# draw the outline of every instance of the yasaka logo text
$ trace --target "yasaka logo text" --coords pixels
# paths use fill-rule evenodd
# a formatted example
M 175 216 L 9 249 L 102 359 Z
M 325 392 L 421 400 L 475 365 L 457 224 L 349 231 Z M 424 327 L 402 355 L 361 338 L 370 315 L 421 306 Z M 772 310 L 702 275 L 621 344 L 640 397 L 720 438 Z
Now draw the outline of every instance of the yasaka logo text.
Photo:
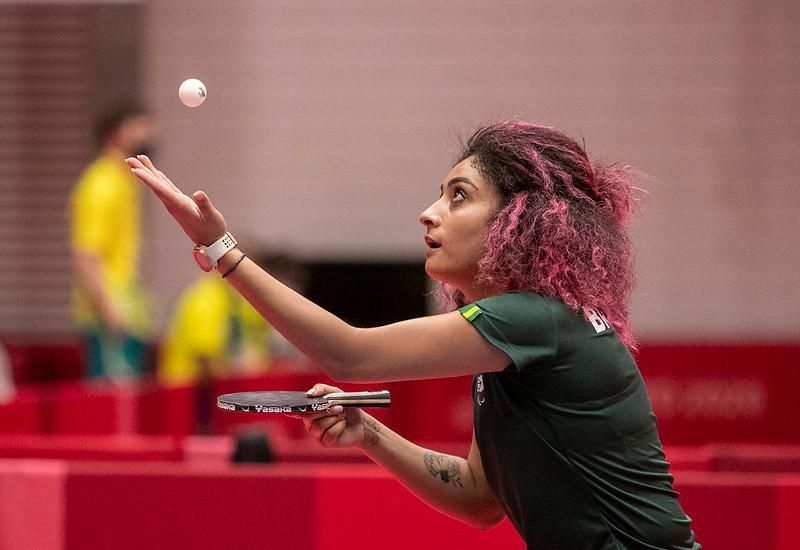
M 263 413 L 284 413 L 293 412 L 291 406 L 271 406 L 255 405 L 256 412 Z

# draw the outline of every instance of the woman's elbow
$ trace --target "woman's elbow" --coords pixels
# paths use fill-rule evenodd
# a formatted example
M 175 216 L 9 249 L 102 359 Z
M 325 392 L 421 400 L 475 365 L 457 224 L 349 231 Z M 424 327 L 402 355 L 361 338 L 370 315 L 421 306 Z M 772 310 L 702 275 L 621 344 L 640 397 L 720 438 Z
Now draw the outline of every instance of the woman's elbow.
M 485 517 L 475 524 L 476 527 L 484 531 L 491 529 L 499 524 L 504 520 L 506 516 L 504 514 L 500 514 L 489 517 Z
M 317 361 L 324 372 L 334 380 L 338 382 L 369 382 L 382 381 L 379 368 L 374 359 L 374 355 L 366 352 L 367 345 L 366 341 L 370 330 L 351 327 L 349 331 L 341 337 L 341 346 L 331 353 L 327 353 L 322 357 L 316 357 Z
M 503 521 L 506 517 L 503 511 L 494 502 L 490 505 L 485 506 L 478 510 L 474 511 L 466 521 L 472 526 L 485 531 L 490 529 L 496 526 Z
M 375 370 L 353 361 L 326 361 L 320 365 L 322 370 L 336 382 L 353 383 L 367 383 L 369 382 L 382 381 Z

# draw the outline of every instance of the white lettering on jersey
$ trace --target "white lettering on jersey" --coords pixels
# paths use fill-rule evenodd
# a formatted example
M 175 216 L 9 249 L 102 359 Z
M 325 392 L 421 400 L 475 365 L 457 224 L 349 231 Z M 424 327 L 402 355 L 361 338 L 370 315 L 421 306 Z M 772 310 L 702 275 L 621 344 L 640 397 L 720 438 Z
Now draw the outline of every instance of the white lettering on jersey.
M 476 379 L 476 400 L 479 406 L 482 406 L 485 401 L 485 397 L 483 394 L 484 388 L 484 384 L 483 380 L 482 375 L 478 375 Z
M 584 312 L 586 320 L 590 322 L 597 333 L 600 333 L 610 329 L 611 325 L 602 313 L 590 308 L 584 308 Z

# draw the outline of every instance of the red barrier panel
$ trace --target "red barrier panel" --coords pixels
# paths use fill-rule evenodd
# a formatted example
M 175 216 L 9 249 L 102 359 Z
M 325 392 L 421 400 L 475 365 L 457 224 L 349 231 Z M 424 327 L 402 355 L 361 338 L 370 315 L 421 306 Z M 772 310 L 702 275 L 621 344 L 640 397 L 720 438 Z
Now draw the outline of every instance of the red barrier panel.
M 67 383 L 52 384 L 44 390 L 46 397 L 42 404 L 45 408 L 46 422 L 52 433 L 95 434 L 134 433 L 138 432 L 138 404 L 139 388 L 133 384 L 123 385 L 116 385 L 105 382 L 73 382 Z
M 659 431 L 665 444 L 696 444 L 719 441 L 800 443 L 800 423 L 793 420 L 800 417 L 800 400 L 795 396 L 800 383 L 800 345 L 650 345 L 643 347 L 637 359 L 646 382 L 659 423 Z
M 64 550 L 64 484 L 67 468 L 65 463 L 58 461 L 30 460 L 0 460 L 0 549 L 18 549 Z
M 800 446 L 792 445 L 736 444 L 715 444 L 707 446 L 712 457 L 710 469 L 718 471 L 755 472 L 767 473 L 792 472 L 800 472 Z
M 433 509 L 410 493 L 400 484 L 375 467 L 362 467 L 344 466 L 337 469 L 318 470 L 321 474 L 317 481 L 316 508 L 319 512 L 307 519 L 312 520 L 318 535 L 316 548 L 321 550 L 329 545 L 356 550 L 428 548 L 468 550 L 499 549 L 523 549 L 524 544 L 508 520 L 485 532 L 448 517 Z
M 300 469 L 271 471 L 240 469 L 218 469 L 211 471 L 195 472 L 178 465 L 104 465 L 95 464 L 71 466 L 66 483 L 65 514 L 65 533 L 66 549 L 111 549 L 118 550 L 154 548 L 313 548 L 315 533 L 309 524 L 314 512 L 313 505 L 314 479 Z
M 112 548 L 119 550 L 150 548 L 282 548 L 325 549 L 340 547 L 351 549 L 457 548 L 463 550 L 490 548 L 523 548 L 520 539 L 508 524 L 485 533 L 446 517 L 423 504 L 374 466 L 294 466 L 205 469 L 201 471 L 168 465 L 76 465 L 71 466 L 66 482 L 65 517 L 66 548 Z
M 520 549 L 524 545 L 507 522 L 485 533 L 443 515 L 423 504 L 378 467 L 365 465 L 295 465 L 203 467 L 197 464 L 163 463 L 71 463 L 31 460 L 0 460 L 0 548 L 36 548 L 41 550 L 175 548 L 300 548 L 307 550 L 336 548 L 393 550 L 411 548 L 471 549 L 486 548 Z M 786 550 L 796 548 L 800 530 L 796 515 L 800 505 L 800 475 L 743 474 L 681 471 L 676 474 L 676 485 L 687 513 L 693 518 L 695 531 L 704 548 L 733 550 L 759 548 Z
M 774 545 L 774 550 L 795 550 L 798 546 L 798 540 L 800 536 L 798 525 L 798 517 L 800 517 L 800 475 L 781 475 L 777 479 L 774 521 L 775 526 Z
M 0 434 L 0 458 L 18 458 L 81 461 L 183 461 L 184 451 L 182 442 L 170 436 L 146 436 L 125 434 L 107 435 L 66 435 L 18 434 L 12 435 Z
M 775 506 L 775 476 L 756 474 L 680 472 L 675 474 L 676 488 L 680 494 L 680 501 L 686 513 L 692 518 L 694 531 L 703 548 L 733 550 L 737 549 L 748 550 L 759 548 L 774 548 L 775 533 L 774 528 Z M 800 535 L 796 526 L 793 530 L 795 537 Z
M 106 435 L 53 435 L 31 434 L 0 434 L 0 459 L 40 459 L 74 461 L 151 462 L 185 462 L 194 464 L 222 466 L 231 463 L 236 441 L 232 436 L 189 436 L 185 438 L 128 434 Z M 338 463 L 352 463 L 371 464 L 370 460 L 356 448 L 336 449 L 324 448 L 311 438 L 293 439 L 273 433 L 266 433 L 277 463 L 310 463 L 315 464 Z M 459 454 L 463 452 L 460 444 L 447 442 L 433 445 L 432 449 L 450 454 Z
M 388 422 L 395 431 L 414 441 L 461 441 L 468 444 L 471 440 L 473 424 L 472 376 L 461 377 L 419 381 L 397 382 L 389 385 L 392 392 L 393 404 Z
M 0 433 L 34 433 L 47 431 L 45 419 L 45 408 L 43 404 L 43 391 L 37 387 L 19 387 L 14 400 L 9 403 L 0 406 Z
M 711 449 L 707 446 L 678 446 L 676 447 L 667 447 L 664 449 L 666 458 L 670 465 L 670 471 L 680 470 L 701 471 L 707 471 L 711 470 L 713 459 Z
M 144 387 L 140 392 L 138 417 L 141 434 L 153 434 L 172 435 L 178 437 L 194 434 L 197 428 L 197 414 L 198 400 L 197 389 L 193 386 L 165 388 L 153 385 Z M 207 407 L 213 406 L 213 403 L 207 403 Z
M 654 345 L 645 345 L 638 358 L 659 422 L 660 435 L 666 445 L 694 445 L 716 442 L 800 443 L 800 424 L 791 420 L 800 417 L 800 400 L 794 395 L 800 384 L 800 346 L 752 346 Z M 215 408 L 215 397 L 221 393 L 274 389 L 304 390 L 316 382 L 331 382 L 320 373 L 297 370 L 283 361 L 260 377 L 219 380 L 202 396 L 195 387 L 160 388 L 145 380 L 138 386 L 122 387 L 74 382 L 21 388 L 16 400 L 0 408 L 0 433 L 139 433 L 184 436 L 198 432 L 198 412 L 211 416 L 211 433 L 230 434 L 251 423 L 265 423 L 274 431 L 296 438 L 306 437 L 300 422 L 282 416 L 233 413 Z M 457 441 L 468 445 L 472 427 L 471 376 L 448 379 L 363 385 L 338 384 L 346 390 L 388 388 L 393 394 L 392 409 L 369 411 L 403 435 L 415 441 Z

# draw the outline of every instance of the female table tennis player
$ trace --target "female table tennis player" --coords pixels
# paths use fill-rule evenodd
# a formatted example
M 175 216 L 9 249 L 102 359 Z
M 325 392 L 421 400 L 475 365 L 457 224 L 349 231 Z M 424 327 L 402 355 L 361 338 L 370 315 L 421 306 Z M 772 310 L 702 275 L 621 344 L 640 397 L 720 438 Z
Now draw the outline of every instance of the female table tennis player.
M 699 549 L 673 487 L 646 389 L 630 351 L 635 346 L 627 313 L 633 279 L 631 247 L 625 228 L 633 203 L 628 169 L 595 165 L 578 143 L 554 128 L 517 121 L 482 126 L 471 138 L 439 188 L 440 197 L 420 215 L 427 245 L 426 270 L 453 302 L 453 312 L 368 329 L 354 328 L 278 282 L 245 257 L 228 236 L 225 219 L 202 190 L 186 196 L 145 157 L 129 158 L 130 167 L 156 194 L 196 246 L 195 256 L 205 269 L 216 268 L 277 329 L 335 379 L 345 381 L 387 381 L 473 375 L 474 427 L 472 445 L 467 458 L 438 454 L 407 441 L 361 410 L 336 408 L 303 419 L 308 431 L 325 446 L 356 446 L 395 475 L 410 490 L 442 512 L 485 529 L 508 517 L 531 549 Z M 318 396 L 338 389 L 319 384 L 311 392 Z

